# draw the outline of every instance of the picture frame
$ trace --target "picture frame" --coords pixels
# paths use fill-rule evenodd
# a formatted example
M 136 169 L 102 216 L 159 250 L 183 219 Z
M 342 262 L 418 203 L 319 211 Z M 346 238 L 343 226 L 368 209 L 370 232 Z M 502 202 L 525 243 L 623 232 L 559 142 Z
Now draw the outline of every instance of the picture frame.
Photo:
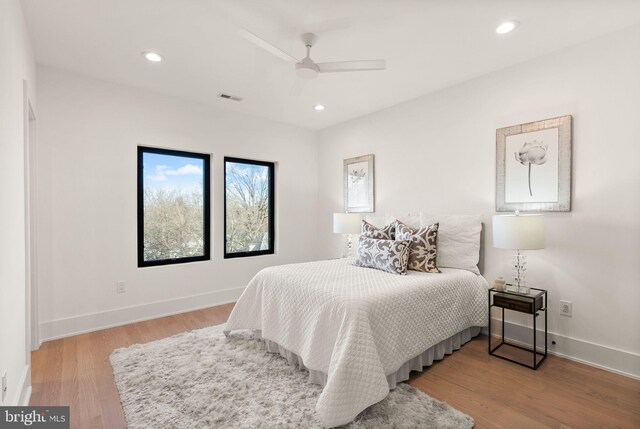
M 571 212 L 572 115 L 558 117 L 496 129 L 496 212 L 520 211 L 537 212 Z
M 344 174 L 344 209 L 346 213 L 373 213 L 375 208 L 374 203 L 375 177 L 374 166 L 374 154 L 366 155 L 343 160 Z

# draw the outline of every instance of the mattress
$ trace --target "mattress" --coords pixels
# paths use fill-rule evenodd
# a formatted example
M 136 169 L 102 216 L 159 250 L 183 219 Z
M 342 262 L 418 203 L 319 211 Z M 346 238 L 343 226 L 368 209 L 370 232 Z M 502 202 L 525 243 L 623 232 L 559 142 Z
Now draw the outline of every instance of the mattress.
M 485 326 L 487 322 L 486 297 L 488 285 L 484 278 L 469 271 L 445 268 L 437 274 L 410 271 L 404 276 L 353 266 L 350 258 L 270 267 L 259 272 L 250 282 L 231 313 L 225 329 L 227 336 L 233 330 L 247 329 L 261 332 L 262 337 L 300 357 L 308 369 L 326 374 L 326 384 L 316 406 L 318 417 L 325 426 L 332 427 L 348 423 L 363 410 L 386 397 L 390 387 L 387 376 L 395 373 L 406 363 L 441 342 L 471 327 Z

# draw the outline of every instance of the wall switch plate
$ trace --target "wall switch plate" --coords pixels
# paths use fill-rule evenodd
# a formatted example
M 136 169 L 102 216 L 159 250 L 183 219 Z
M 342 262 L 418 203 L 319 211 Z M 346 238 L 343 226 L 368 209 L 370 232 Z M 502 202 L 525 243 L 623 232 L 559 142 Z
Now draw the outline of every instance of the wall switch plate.
M 7 392 L 7 376 L 6 371 L 2 373 L 1 390 L 2 388 L 1 395 L 1 399 L 4 404 L 6 394 Z
M 565 301 L 561 300 L 560 303 L 560 314 L 566 316 L 571 317 L 572 315 L 572 302 L 570 301 Z
M 120 282 L 116 282 L 116 293 L 125 293 L 126 291 L 126 286 L 124 281 L 118 281 Z

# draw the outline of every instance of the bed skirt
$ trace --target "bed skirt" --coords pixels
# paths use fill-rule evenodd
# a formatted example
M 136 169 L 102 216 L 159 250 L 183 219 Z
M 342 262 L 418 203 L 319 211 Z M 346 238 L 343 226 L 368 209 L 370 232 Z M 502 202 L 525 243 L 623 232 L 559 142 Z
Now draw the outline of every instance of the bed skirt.
M 432 365 L 433 361 L 442 360 L 445 355 L 449 355 L 476 336 L 480 333 L 481 327 L 470 327 L 429 348 L 419 355 L 404 363 L 398 370 L 391 374 L 387 375 L 387 379 L 390 389 L 395 388 L 398 383 L 409 379 L 411 371 L 422 371 L 424 367 Z M 274 342 L 263 338 L 266 344 L 268 352 L 277 353 L 287 359 L 290 364 L 297 364 L 300 368 L 309 370 L 309 380 L 311 383 L 318 384 L 324 387 L 327 379 L 327 375 L 320 371 L 308 369 L 304 364 L 303 359 L 299 356 Z M 261 331 L 255 331 L 256 336 L 262 338 Z

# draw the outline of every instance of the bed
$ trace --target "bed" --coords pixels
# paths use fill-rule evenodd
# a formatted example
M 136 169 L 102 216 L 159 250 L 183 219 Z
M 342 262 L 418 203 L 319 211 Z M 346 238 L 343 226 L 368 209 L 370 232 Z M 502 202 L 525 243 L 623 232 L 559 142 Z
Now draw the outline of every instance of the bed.
M 250 282 L 231 313 L 225 329 L 226 336 L 235 330 L 253 330 L 263 337 L 270 351 L 279 353 L 310 371 L 310 381 L 325 386 L 316 406 L 319 420 L 328 428 L 351 422 L 361 411 L 383 399 L 396 383 L 408 379 L 410 370 L 419 370 L 453 351 L 479 333 L 481 327 L 487 324 L 486 300 L 487 282 L 483 277 L 467 270 L 444 268 L 437 274 L 409 271 L 402 276 L 367 268 L 355 267 L 350 259 L 331 260 L 263 268 Z

